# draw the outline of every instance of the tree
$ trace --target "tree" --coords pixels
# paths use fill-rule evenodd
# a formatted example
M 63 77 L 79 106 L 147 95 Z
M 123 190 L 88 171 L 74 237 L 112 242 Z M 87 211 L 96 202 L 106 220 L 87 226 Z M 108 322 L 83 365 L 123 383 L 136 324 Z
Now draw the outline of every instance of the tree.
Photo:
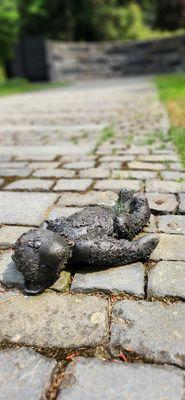
M 13 46 L 17 39 L 19 32 L 20 25 L 20 21 L 19 14 L 16 1 L 14 0 L 1 0 L 0 3 L 0 63 L 4 64 L 5 63 L 7 59 L 11 57 L 13 53 Z
M 165 30 L 165 29 L 170 30 L 176 30 L 180 28 L 185 28 L 185 0 L 156 0 L 156 27 Z
M 45 25 L 46 22 L 47 12 L 45 5 L 45 0 L 17 0 L 17 5 L 20 17 L 21 31 L 21 33 L 28 34 L 38 34 L 42 33 L 45 29 L 44 25 Z

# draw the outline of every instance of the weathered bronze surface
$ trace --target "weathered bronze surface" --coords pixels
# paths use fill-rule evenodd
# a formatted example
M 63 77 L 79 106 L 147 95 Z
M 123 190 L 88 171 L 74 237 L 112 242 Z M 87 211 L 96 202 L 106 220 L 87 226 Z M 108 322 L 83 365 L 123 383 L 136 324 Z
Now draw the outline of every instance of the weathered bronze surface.
M 133 262 L 147 260 L 158 243 L 159 239 L 157 234 L 148 234 L 138 239 L 134 240 L 132 239 L 149 223 L 150 211 L 147 199 L 144 193 L 138 193 L 134 195 L 131 191 L 124 189 L 119 192 L 117 203 L 113 207 L 97 206 L 87 207 L 81 211 L 74 214 L 67 218 L 61 218 L 51 221 L 45 221 L 38 229 L 32 229 L 20 236 L 16 243 L 14 253 L 12 257 L 19 270 L 21 271 L 25 279 L 25 292 L 29 294 L 38 294 L 54 283 L 58 278 L 61 271 L 67 267 L 76 267 L 78 264 L 91 267 L 92 269 L 123 265 Z

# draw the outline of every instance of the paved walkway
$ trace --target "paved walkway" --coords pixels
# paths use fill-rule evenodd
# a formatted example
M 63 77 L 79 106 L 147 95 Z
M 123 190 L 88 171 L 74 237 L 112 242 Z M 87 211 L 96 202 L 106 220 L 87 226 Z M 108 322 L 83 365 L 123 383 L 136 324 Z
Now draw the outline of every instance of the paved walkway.
M 185 340 L 185 230 L 185 176 L 177 155 L 168 138 L 168 119 L 150 79 L 129 79 L 88 82 L 61 89 L 8 97 L 0 100 L 0 205 L 0 245 L 1 251 L 0 266 L 1 291 L 0 334 L 1 345 L 0 358 L 0 399 L 94 400 L 184 400 Z M 19 291 L 24 281 L 11 260 L 11 248 L 18 236 L 32 226 L 38 226 L 43 219 L 69 215 L 87 205 L 103 204 L 110 205 L 114 203 L 117 191 L 123 187 L 146 191 L 152 212 L 151 224 L 144 230 L 160 233 L 160 242 L 147 264 L 139 263 L 98 272 L 83 274 L 79 269 L 72 278 L 68 272 L 64 272 L 53 287 L 40 296 L 32 297 L 25 296 Z

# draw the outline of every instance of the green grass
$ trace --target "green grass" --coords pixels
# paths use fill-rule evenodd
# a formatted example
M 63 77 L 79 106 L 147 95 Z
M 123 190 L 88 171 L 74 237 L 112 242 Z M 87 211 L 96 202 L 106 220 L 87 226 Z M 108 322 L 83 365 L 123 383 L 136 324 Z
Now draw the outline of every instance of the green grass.
M 69 83 L 65 82 L 51 82 L 33 83 L 21 78 L 13 78 L 15 79 L 3 80 L 5 79 L 0 79 L 0 96 L 5 96 L 15 94 L 23 93 L 41 90 L 56 88 L 62 87 L 67 85 Z
M 169 133 L 171 141 L 173 142 L 176 147 L 182 162 L 182 163 L 185 168 L 185 73 L 179 73 L 177 74 L 172 74 L 162 75 L 155 78 L 155 81 L 159 92 L 159 96 L 166 106 L 168 111 L 171 123 L 171 128 Z
M 92 153 L 95 154 L 99 146 L 100 146 L 107 141 L 115 138 L 115 134 L 116 134 L 113 127 L 111 126 L 105 126 L 107 127 L 103 128 L 100 134 L 100 137 L 96 144 L 94 149 Z
M 155 78 L 155 81 L 158 88 L 160 97 L 162 101 L 166 102 L 172 100 L 185 100 L 185 73 L 180 73 L 176 74 L 172 74 L 162 75 Z
M 170 136 L 172 141 L 176 146 L 178 152 L 181 158 L 182 163 L 185 168 L 185 127 L 172 127 L 170 131 Z

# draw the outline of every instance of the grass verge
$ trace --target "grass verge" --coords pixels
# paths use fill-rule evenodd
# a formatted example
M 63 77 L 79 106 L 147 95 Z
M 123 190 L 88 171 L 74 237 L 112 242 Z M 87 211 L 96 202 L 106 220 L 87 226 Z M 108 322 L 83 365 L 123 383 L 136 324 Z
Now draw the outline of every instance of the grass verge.
M 51 82 L 33 83 L 21 78 L 13 78 L 15 79 L 4 80 L 0 80 L 0 96 L 4 96 L 29 92 L 48 89 L 57 88 L 61 87 L 66 86 L 70 83 L 66 82 Z
M 171 124 L 170 134 L 170 138 L 177 148 L 179 154 L 184 167 L 185 167 L 185 73 L 179 73 L 177 74 L 169 74 L 156 77 L 155 80 L 159 93 L 160 98 L 162 102 L 166 105 L 168 111 Z

